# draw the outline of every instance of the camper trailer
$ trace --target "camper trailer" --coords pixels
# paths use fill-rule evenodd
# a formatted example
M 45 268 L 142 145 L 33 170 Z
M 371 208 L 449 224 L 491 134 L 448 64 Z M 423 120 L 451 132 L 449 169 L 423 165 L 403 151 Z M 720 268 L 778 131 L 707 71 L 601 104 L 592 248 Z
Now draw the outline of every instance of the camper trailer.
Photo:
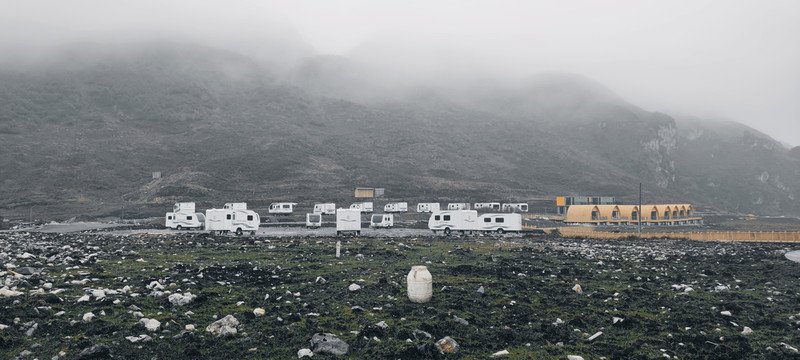
M 505 212 L 510 212 L 514 213 L 523 212 L 527 213 L 528 211 L 528 204 L 526 203 L 504 203 L 502 206 L 502 211 Z
M 408 206 L 407 202 L 397 202 L 395 203 L 390 203 L 386 204 L 384 208 L 384 212 L 390 213 L 394 213 L 407 212 L 408 210 Z
M 354 203 L 350 205 L 350 209 L 358 210 L 362 213 L 369 213 L 373 212 L 373 202 L 360 202 L 358 203 Z
M 475 203 L 473 209 L 478 210 L 485 210 L 500 211 L 501 207 L 501 204 L 497 202 L 488 202 L 486 203 Z
M 306 216 L 306 227 L 309 228 L 318 228 L 322 226 L 322 215 L 320 214 L 307 213 Z
M 436 233 L 440 231 L 448 235 L 453 231 L 459 231 L 463 233 L 466 231 L 474 231 L 478 230 L 478 223 L 477 225 L 478 215 L 476 210 L 449 210 L 445 211 L 432 212 L 428 224 L 429 229 Z
M 447 207 L 447 210 L 470 210 L 470 204 L 468 203 L 449 203 Z
M 337 210 L 334 203 L 325 203 L 323 204 L 315 204 L 314 206 L 313 213 L 317 214 L 328 215 L 335 214 Z
M 488 213 L 480 216 L 477 223 L 480 231 L 489 232 L 496 232 L 501 234 L 507 232 L 518 232 L 522 230 L 521 223 L 521 214 L 506 214 Z
M 370 223 L 370 228 L 389 228 L 393 227 L 393 214 L 375 214 L 371 216 Z
M 440 204 L 438 203 L 418 203 L 417 210 L 418 213 L 420 213 L 440 211 Z
M 247 203 L 242 202 L 239 202 L 235 203 L 228 203 L 224 204 L 223 209 L 240 210 L 247 210 Z
M 354 209 L 338 209 L 336 212 L 336 221 L 337 237 L 345 234 L 360 235 L 361 227 L 361 214 L 360 210 Z
M 212 232 L 223 233 L 233 232 L 238 235 L 242 235 L 245 231 L 254 236 L 260 224 L 260 218 L 258 214 L 250 210 L 246 210 L 246 203 L 243 210 L 241 206 L 229 206 L 227 203 L 223 209 L 210 209 L 206 210 L 206 214 L 205 229 Z
M 274 203 L 270 204 L 268 210 L 270 214 L 277 215 L 291 215 L 295 206 L 297 206 L 297 203 L 283 202 L 278 203 Z
M 165 227 L 178 230 L 187 229 L 197 229 L 202 228 L 205 221 L 205 217 L 202 213 L 186 212 L 167 212 L 165 218 Z

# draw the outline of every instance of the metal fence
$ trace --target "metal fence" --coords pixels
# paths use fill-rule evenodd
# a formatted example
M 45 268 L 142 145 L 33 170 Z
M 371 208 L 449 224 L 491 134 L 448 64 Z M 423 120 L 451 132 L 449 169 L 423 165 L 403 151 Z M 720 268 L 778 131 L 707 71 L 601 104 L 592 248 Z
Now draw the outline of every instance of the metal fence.
M 730 231 L 728 232 L 646 232 L 641 234 L 643 239 L 663 238 L 680 239 L 688 239 L 698 241 L 728 241 L 751 242 L 800 242 L 800 232 L 734 232 Z M 628 237 L 637 237 L 637 232 L 612 232 L 598 231 L 591 227 L 562 227 L 556 228 L 562 236 L 570 237 L 581 237 L 607 239 L 618 239 Z

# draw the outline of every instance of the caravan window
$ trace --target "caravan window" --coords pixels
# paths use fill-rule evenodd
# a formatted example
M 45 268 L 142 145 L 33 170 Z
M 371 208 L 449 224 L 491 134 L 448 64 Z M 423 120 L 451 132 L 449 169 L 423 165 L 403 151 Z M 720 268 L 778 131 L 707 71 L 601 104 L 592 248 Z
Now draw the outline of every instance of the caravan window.
M 253 219 L 253 215 L 248 215 L 247 218 L 248 221 L 252 221 Z
M 484 222 L 489 223 L 491 222 L 491 218 L 484 218 Z
M 187 215 L 186 220 L 192 220 L 192 216 L 188 216 Z
M 435 215 L 434 218 L 435 221 L 437 221 L 441 220 L 439 215 Z
M 443 218 L 443 220 L 448 221 L 449 221 L 451 217 L 449 216 L 451 215 L 444 215 Z
M 284 207 L 282 208 L 286 209 L 290 208 L 290 205 L 286 204 L 282 206 Z
M 172 216 L 168 216 L 167 218 L 168 220 L 172 220 Z
M 227 214 L 226 217 L 227 220 L 231 220 L 232 219 L 232 215 L 231 214 Z
M 494 220 L 498 223 L 502 223 L 504 222 L 504 218 L 500 217 L 498 218 L 497 218 Z

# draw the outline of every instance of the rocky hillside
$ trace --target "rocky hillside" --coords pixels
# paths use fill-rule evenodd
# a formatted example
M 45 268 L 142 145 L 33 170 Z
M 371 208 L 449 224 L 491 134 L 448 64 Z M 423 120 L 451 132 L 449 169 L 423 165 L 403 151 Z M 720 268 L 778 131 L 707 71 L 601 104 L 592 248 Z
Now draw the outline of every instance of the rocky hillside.
M 45 218 L 68 218 L 79 214 L 119 216 L 122 206 L 131 215 L 159 215 L 176 200 L 196 201 L 201 209 L 232 201 L 246 201 L 258 210 L 277 200 L 351 202 L 354 186 L 385 187 L 389 198 L 432 201 L 531 200 L 566 194 L 601 194 L 633 202 L 641 181 L 648 201 L 690 202 L 724 210 L 769 214 L 798 214 L 800 206 L 794 195 L 800 190 L 800 158 L 769 137 L 738 124 L 672 118 L 668 115 L 648 112 L 626 102 L 600 84 L 576 75 L 546 74 L 514 86 L 480 82 L 454 90 L 406 84 L 391 87 L 365 66 L 343 58 L 323 57 L 310 59 L 289 71 L 280 71 L 240 55 L 207 47 L 170 43 L 149 43 L 121 48 L 87 44 L 65 47 L 46 60 L 0 67 L 0 215 L 10 218 L 27 216 L 31 210 Z M 162 179 L 151 179 L 153 171 L 162 171 Z

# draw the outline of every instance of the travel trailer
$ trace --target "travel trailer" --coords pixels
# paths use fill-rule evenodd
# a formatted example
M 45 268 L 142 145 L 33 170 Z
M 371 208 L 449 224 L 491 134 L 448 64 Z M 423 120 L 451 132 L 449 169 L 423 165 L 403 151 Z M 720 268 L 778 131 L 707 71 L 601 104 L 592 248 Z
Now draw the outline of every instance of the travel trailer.
M 297 203 L 285 202 L 278 203 L 274 203 L 270 204 L 268 210 L 270 214 L 277 215 L 291 215 L 293 212 L 295 206 L 297 206 Z
M 354 203 L 350 205 L 350 209 L 354 209 L 359 210 L 363 213 L 369 213 L 373 212 L 373 202 L 361 202 L 357 203 Z
M 185 229 L 196 229 L 202 227 L 205 220 L 203 213 L 195 213 L 195 202 L 179 202 L 174 204 L 172 212 L 165 213 L 165 227 L 178 230 Z
M 348 234 L 355 235 L 360 235 L 361 227 L 361 212 L 357 209 L 338 209 L 336 212 L 336 231 L 337 236 Z
M 187 229 L 197 229 L 202 228 L 205 220 L 203 213 L 185 212 L 167 212 L 165 218 L 165 227 L 178 230 Z
M 489 202 L 487 203 L 475 203 L 474 205 L 474 209 L 476 210 L 483 209 L 487 210 L 500 211 L 501 207 L 501 204 L 497 202 Z
M 370 225 L 371 228 L 389 228 L 393 227 L 393 214 L 375 214 L 371 216 Z
M 507 232 L 518 232 L 522 230 L 521 223 L 521 215 L 516 213 L 512 214 L 506 214 L 488 213 L 480 216 L 477 223 L 480 231 L 489 232 L 496 232 L 501 234 Z
M 420 213 L 440 211 L 440 204 L 438 203 L 418 203 L 417 210 L 418 213 Z
M 309 228 L 318 228 L 322 226 L 322 215 L 320 214 L 307 213 L 306 216 L 306 227 Z
M 251 210 L 246 210 L 246 203 L 230 203 L 225 205 L 223 209 L 210 209 L 206 210 L 205 220 L 205 229 L 212 232 L 223 233 L 233 232 L 237 235 L 241 235 L 245 232 L 249 232 L 251 235 L 255 235 L 260 225 L 260 218 L 258 214 Z
M 470 204 L 468 203 L 449 203 L 447 207 L 447 210 L 470 210 Z
M 474 231 L 478 230 L 478 215 L 476 210 L 448 210 L 444 211 L 433 212 L 429 219 L 428 225 L 429 229 L 436 233 L 440 231 L 447 235 L 448 235 L 453 231 L 458 231 L 462 232 L 469 231 Z
M 328 215 L 335 214 L 337 210 L 336 211 L 336 207 L 334 203 L 325 203 L 323 204 L 315 204 L 314 206 L 313 213 L 318 214 Z
M 395 203 L 389 203 L 385 205 L 384 210 L 384 211 L 388 213 L 392 213 L 407 212 L 408 210 L 408 206 L 407 202 L 397 202 Z
M 502 206 L 502 211 L 505 212 L 523 212 L 527 213 L 528 211 L 528 204 L 526 203 L 504 203 Z

